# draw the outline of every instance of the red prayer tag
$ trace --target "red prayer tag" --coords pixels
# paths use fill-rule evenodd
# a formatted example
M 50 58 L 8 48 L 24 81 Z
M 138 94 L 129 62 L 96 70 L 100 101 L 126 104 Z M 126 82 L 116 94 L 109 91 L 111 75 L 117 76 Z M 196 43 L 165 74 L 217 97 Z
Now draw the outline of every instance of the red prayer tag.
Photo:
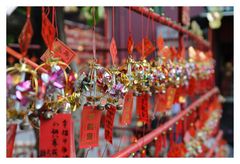
M 105 117 L 104 130 L 105 138 L 108 142 L 112 144 L 112 132 L 114 121 L 114 119 L 116 111 L 116 107 L 112 105 L 111 104 L 109 109 L 107 109 L 107 113 Z
M 169 109 L 172 107 L 174 101 L 176 89 L 171 87 L 168 87 L 167 91 L 166 95 L 167 93 L 167 99 L 166 108 Z
M 99 131 L 101 115 L 101 111 L 97 110 L 96 107 L 88 106 L 84 106 L 81 116 L 82 116 L 81 121 L 80 133 L 79 144 L 79 148 L 92 148 L 98 146 L 99 142 Z
M 32 26 L 31 21 L 28 17 L 27 20 L 24 26 L 18 39 L 18 41 L 22 55 L 25 56 L 27 53 L 27 51 L 29 47 L 33 34 L 33 30 Z
M 39 151 L 40 157 L 72 157 L 73 155 L 73 151 L 72 151 L 74 142 L 72 144 L 73 127 L 71 114 L 56 114 L 52 119 L 48 120 L 40 119 L 41 123 L 40 122 L 39 147 Z
M 164 47 L 164 41 L 162 37 L 163 36 L 159 36 L 157 40 L 157 45 L 160 52 Z
M 42 13 L 42 29 L 41 33 L 44 41 L 48 48 L 51 49 L 52 49 L 52 45 L 55 39 L 55 32 L 56 30 L 54 26 L 50 21 L 44 11 Z
M 16 134 L 17 124 L 11 124 L 7 126 L 7 157 L 12 157 L 14 145 L 15 139 Z
M 133 103 L 133 94 L 132 92 L 128 92 L 125 96 L 124 101 L 124 107 L 122 115 L 120 120 L 120 124 L 123 125 L 127 125 L 131 124 L 132 115 Z
M 56 39 L 53 43 L 53 47 L 52 52 L 53 52 L 52 54 L 50 49 L 47 49 L 41 57 L 41 60 L 45 62 L 46 62 L 46 60 L 52 57 L 57 58 L 61 59 L 60 60 L 68 65 L 69 65 L 75 56 L 76 55 L 74 51 L 69 48 L 68 46 L 58 39 Z M 63 65 L 64 68 L 67 68 L 65 67 L 67 66 Z
M 166 105 L 167 100 L 166 102 L 167 99 L 166 94 L 157 94 L 155 97 L 155 107 L 154 111 L 157 112 L 165 112 L 167 108 Z
M 129 56 L 130 55 L 131 55 L 133 51 L 134 44 L 133 39 L 131 34 L 128 38 L 127 47 Z
M 148 115 L 148 101 L 149 95 L 145 93 L 146 94 L 142 94 L 142 95 L 137 97 L 137 113 L 139 117 L 139 121 L 141 121 L 145 123 L 148 123 L 149 120 Z
M 155 48 L 154 46 L 148 38 L 144 38 L 141 42 L 136 45 L 136 50 L 141 54 L 143 58 L 145 58 L 149 55 L 154 52 Z
M 115 60 L 117 55 L 117 48 L 116 43 L 114 38 L 112 38 L 110 45 L 110 53 L 112 58 L 113 66 L 115 64 Z

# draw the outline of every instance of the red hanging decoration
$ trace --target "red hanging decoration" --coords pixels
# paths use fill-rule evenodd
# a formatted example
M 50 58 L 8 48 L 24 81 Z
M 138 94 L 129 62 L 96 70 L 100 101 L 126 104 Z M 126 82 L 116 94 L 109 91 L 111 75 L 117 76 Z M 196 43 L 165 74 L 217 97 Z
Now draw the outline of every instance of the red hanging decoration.
M 163 50 L 164 46 L 164 41 L 161 35 L 159 37 L 158 35 L 157 43 L 158 51 L 162 52 L 161 51 Z
M 79 143 L 79 148 L 92 148 L 98 146 L 99 140 L 99 132 L 101 115 L 101 111 L 97 110 L 96 107 L 90 106 L 84 106 L 83 110 L 81 114 L 82 118 L 81 119 Z
M 183 128 L 184 130 L 183 129 L 184 133 L 187 131 L 188 117 L 186 116 L 183 121 Z
M 41 55 L 41 60 L 45 62 L 52 57 L 54 58 L 58 58 L 61 61 L 68 65 L 69 65 L 76 55 L 74 51 L 73 51 L 66 45 L 56 37 L 56 33 L 58 35 L 57 31 L 56 18 L 56 12 L 54 6 L 52 9 L 52 23 L 48 18 L 49 13 L 49 9 L 48 7 L 47 14 L 45 13 L 45 9 L 46 8 L 42 7 L 42 36 L 44 41 L 48 48 L 42 56 Z M 64 68 L 68 67 L 66 65 L 62 65 L 63 69 Z
M 7 126 L 7 157 L 12 157 L 13 153 L 14 144 L 15 140 L 17 125 L 18 124 L 11 124 Z
M 72 122 L 71 125 L 72 123 L 71 130 L 72 134 L 71 137 L 72 135 L 71 139 L 70 144 L 71 142 L 71 157 L 76 157 L 76 151 L 75 144 L 74 131 L 74 121 L 72 118 Z
M 170 87 L 168 87 L 167 91 L 166 95 L 167 93 L 167 100 L 166 107 L 167 109 L 171 109 L 172 106 L 174 101 L 176 90 L 176 88 Z
M 124 101 L 124 107 L 122 115 L 120 118 L 120 124 L 123 125 L 127 125 L 131 124 L 132 115 L 133 103 L 133 94 L 132 92 L 128 92 L 125 96 Z
M 68 47 L 68 46 L 58 39 L 56 39 L 52 44 L 52 49 L 47 49 L 41 57 L 40 59 L 45 62 L 51 57 L 61 59 L 59 60 L 67 64 L 68 65 L 69 65 L 76 55 L 76 53 Z M 66 68 L 66 65 L 62 65 L 63 68 Z
M 196 131 L 194 127 L 194 124 L 191 124 L 189 130 L 190 135 L 193 137 L 195 137 Z
M 131 11 L 129 7 L 129 11 L 128 16 L 129 14 L 128 20 L 129 30 L 128 28 L 129 32 L 129 35 L 127 44 L 128 54 L 131 55 L 132 55 L 134 47 L 133 36 L 132 38 L 131 29 Z
M 166 104 L 167 100 L 166 102 L 167 99 L 166 94 L 164 94 L 158 93 L 155 97 L 155 107 L 154 111 L 157 112 L 166 112 L 167 110 Z
M 169 131 L 169 140 L 170 148 L 174 143 L 174 133 L 172 128 L 170 128 Z
M 176 143 L 178 140 L 180 131 L 179 126 L 179 124 L 181 123 L 177 122 L 175 124 L 175 139 Z
M 163 132 L 162 136 L 163 142 L 163 147 L 166 148 L 167 148 L 167 137 L 166 132 Z
M 142 158 L 146 157 L 146 150 L 144 149 L 142 150 L 141 151 L 140 157 L 142 157 Z
M 171 55 L 171 59 L 173 62 L 175 58 L 178 59 L 179 59 L 179 57 L 177 51 L 175 47 L 171 46 L 170 49 Z
M 115 12 L 114 11 L 114 7 L 112 7 L 112 39 L 110 45 L 110 53 L 112 58 L 112 62 L 114 66 L 116 64 L 115 61 L 117 54 L 117 47 L 116 42 L 114 37 L 115 31 L 114 32 L 115 29 L 114 24 L 115 26 L 114 16 L 115 18 L 114 14 Z
M 148 55 L 149 55 L 155 51 L 155 48 L 151 41 L 147 38 L 143 38 L 142 41 L 137 44 L 135 48 L 136 48 L 136 49 L 141 55 L 144 60 Z
M 178 126 L 178 130 L 181 136 L 182 139 L 184 135 L 184 133 L 183 129 L 184 131 L 183 126 L 183 121 L 182 118 L 179 122 Z
M 45 9 L 46 8 L 42 7 L 42 29 L 41 33 L 44 41 L 48 48 L 48 49 L 52 50 L 52 46 L 55 39 L 56 28 L 54 26 L 53 22 L 50 22 L 49 18 L 48 20 L 48 14 L 45 13 Z M 54 15 L 55 9 L 52 9 L 52 15 Z M 49 8 L 47 9 L 49 10 Z M 47 12 L 49 13 L 49 11 Z
M 185 156 L 187 152 L 187 150 L 184 143 L 179 143 L 181 144 L 175 144 L 171 146 L 168 152 L 167 157 L 176 157 L 174 158 L 179 157 L 185 157 Z
M 70 114 L 56 114 L 52 119 L 48 120 L 40 119 L 41 123 L 40 122 L 39 141 L 39 151 L 40 157 L 73 157 L 75 152 L 73 152 L 75 148 L 74 149 L 73 128 L 73 122 Z
M 112 105 L 109 105 L 111 106 L 107 109 L 107 113 L 105 117 L 104 129 L 105 131 L 104 130 L 105 134 L 104 132 L 105 136 L 105 138 L 111 145 L 112 143 L 112 135 L 113 135 L 112 133 L 114 121 L 114 119 L 116 111 L 116 107 Z
M 136 48 L 136 49 L 141 55 L 141 59 L 144 59 L 149 55 L 155 51 L 155 47 L 154 46 L 148 38 L 148 33 L 146 37 L 144 37 L 143 30 L 144 30 L 143 27 L 143 14 L 142 12 L 141 22 L 142 38 L 141 42 L 138 43 L 135 48 Z M 149 20 L 148 18 L 147 28 L 147 32 L 148 32 Z
M 115 65 L 115 61 L 117 54 L 117 48 L 116 43 L 114 37 L 113 37 L 110 44 L 110 53 L 112 58 L 112 62 L 114 66 Z
M 149 103 L 148 101 L 149 95 L 145 93 L 141 94 L 143 95 L 137 97 L 137 113 L 139 117 L 139 121 L 141 121 L 145 123 L 148 123 L 149 122 L 148 113 L 148 103 Z
M 171 52 L 169 47 L 165 47 L 161 50 L 161 54 L 162 56 L 165 60 L 170 59 L 171 59 Z
M 130 55 L 132 55 L 134 46 L 134 44 L 133 39 L 131 34 L 128 38 L 127 47 L 129 56 Z
M 159 157 L 159 153 L 161 152 L 162 146 L 162 135 L 159 135 L 157 139 L 155 141 L 155 148 L 154 157 Z
M 27 19 L 22 30 L 18 39 L 19 47 L 20 45 L 20 50 L 23 56 L 25 56 L 27 53 L 28 47 L 29 49 L 30 44 L 33 34 L 33 30 L 30 18 L 31 13 L 30 15 L 31 8 L 29 7 L 27 7 Z

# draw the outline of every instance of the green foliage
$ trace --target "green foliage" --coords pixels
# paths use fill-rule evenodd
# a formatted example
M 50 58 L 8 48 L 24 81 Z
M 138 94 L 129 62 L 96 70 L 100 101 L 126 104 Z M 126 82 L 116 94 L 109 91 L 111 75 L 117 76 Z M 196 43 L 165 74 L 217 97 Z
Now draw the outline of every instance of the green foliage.
M 93 26 L 94 20 L 93 13 L 92 11 L 93 7 L 83 7 L 81 10 L 81 15 L 85 18 L 87 23 L 89 26 Z M 96 24 L 102 19 L 104 18 L 104 7 L 94 7 L 95 9 L 95 18 Z

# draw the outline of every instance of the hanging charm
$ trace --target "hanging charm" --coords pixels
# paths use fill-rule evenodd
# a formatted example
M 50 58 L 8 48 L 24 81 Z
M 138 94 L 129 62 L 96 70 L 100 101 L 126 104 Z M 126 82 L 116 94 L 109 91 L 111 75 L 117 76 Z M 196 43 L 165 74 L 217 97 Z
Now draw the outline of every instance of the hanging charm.
M 131 34 L 128 38 L 127 46 L 128 52 L 129 55 L 132 56 L 134 45 L 133 39 Z
M 16 136 L 17 124 L 10 124 L 8 125 L 7 126 L 7 157 L 12 157 L 13 155 L 13 151 L 15 139 Z
M 113 37 L 110 44 L 110 55 L 111 53 L 112 61 L 113 65 L 115 65 L 116 58 L 117 54 L 117 49 L 116 42 L 114 38 L 115 37 Z
M 52 50 L 52 46 L 55 39 L 55 36 L 56 30 L 52 21 L 51 23 L 50 21 L 47 14 L 45 12 L 46 9 L 43 6 L 42 8 L 42 29 L 41 33 L 44 41 L 47 46 L 50 50 Z M 54 9 L 52 13 L 53 15 L 54 13 Z M 48 10 L 50 10 L 49 7 Z
M 105 130 L 104 133 L 105 138 L 111 145 L 112 143 L 113 134 L 112 130 L 113 130 L 114 119 L 116 111 L 116 107 L 112 105 L 110 105 L 107 109 L 107 113 L 105 117 L 104 130 Z
M 137 44 L 135 48 L 136 48 L 136 49 L 141 55 L 144 60 L 147 56 L 148 56 L 155 51 L 155 47 L 154 46 L 148 38 L 143 38 L 142 41 Z
M 67 64 L 68 65 L 70 64 L 76 55 L 76 53 L 68 47 L 68 46 L 58 39 L 55 39 L 52 44 L 52 49 L 50 49 L 48 48 L 41 57 L 40 59 L 44 62 L 47 62 L 50 58 L 54 59 L 55 58 Z M 65 70 L 66 66 L 66 65 L 62 65 L 62 66 Z
M 137 97 L 137 113 L 139 117 L 139 121 L 142 121 L 143 123 L 147 123 L 148 125 L 149 121 L 148 111 L 148 107 L 149 99 L 148 101 L 149 95 L 145 93 L 146 94 L 142 94 L 142 95 Z
M 19 47 L 20 45 L 20 50 L 23 56 L 25 56 L 27 53 L 28 49 L 30 45 L 31 40 L 33 35 L 33 30 L 30 18 L 31 13 L 30 15 L 31 8 L 29 7 L 27 7 L 27 19 L 22 30 L 20 35 L 18 39 Z
M 90 106 L 84 106 L 83 110 L 81 114 L 82 118 L 81 118 L 79 142 L 79 147 L 80 149 L 85 148 L 90 148 L 97 147 L 99 143 L 99 132 L 101 115 L 101 111 L 97 110 L 96 107 Z
M 41 119 L 40 129 L 39 134 L 39 151 L 40 157 L 73 157 L 75 153 L 73 151 L 74 144 L 73 135 L 74 135 L 73 128 L 73 124 L 72 119 L 70 114 L 57 114 L 53 119 L 49 120 Z
M 130 125 L 131 123 L 132 116 L 133 102 L 133 94 L 132 92 L 128 92 L 125 96 L 124 101 L 124 107 L 122 115 L 120 119 L 120 124 L 124 126 L 125 125 Z

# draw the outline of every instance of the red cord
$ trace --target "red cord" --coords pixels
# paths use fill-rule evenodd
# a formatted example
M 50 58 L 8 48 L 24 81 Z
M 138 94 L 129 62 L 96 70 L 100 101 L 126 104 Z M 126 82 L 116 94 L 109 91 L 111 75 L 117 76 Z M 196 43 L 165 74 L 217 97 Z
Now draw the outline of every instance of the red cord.
M 142 13 L 141 23 L 142 33 L 142 55 L 141 53 L 142 56 L 142 60 L 144 57 L 144 40 L 143 27 L 143 10 Z
M 27 7 L 27 18 L 30 18 L 31 14 L 31 8 L 29 7 Z
M 114 37 L 115 32 L 114 29 L 115 31 L 114 22 L 114 16 L 115 18 L 114 11 L 114 7 L 112 7 L 112 37 Z
M 58 30 L 57 23 L 56 14 L 56 10 L 54 6 L 52 9 L 52 23 L 55 28 L 56 32 L 55 31 L 56 37 L 58 37 Z
M 95 32 L 96 21 L 95 18 L 95 9 L 93 6 L 92 10 L 93 20 L 93 52 L 94 60 L 96 60 L 96 45 Z
M 154 43 L 155 44 L 156 44 L 155 31 L 155 24 L 153 18 L 152 19 L 152 39 Z
M 128 20 L 129 30 L 128 28 L 130 35 L 131 33 L 131 27 L 132 29 L 131 25 L 132 27 L 131 20 L 131 10 L 129 6 L 128 16 Z
M 172 146 L 174 142 L 173 130 L 172 128 L 170 132 L 169 130 L 169 134 L 170 146 Z
M 150 13 L 148 16 L 147 25 L 146 36 L 149 37 L 149 26 L 150 22 L 149 24 L 150 20 Z

